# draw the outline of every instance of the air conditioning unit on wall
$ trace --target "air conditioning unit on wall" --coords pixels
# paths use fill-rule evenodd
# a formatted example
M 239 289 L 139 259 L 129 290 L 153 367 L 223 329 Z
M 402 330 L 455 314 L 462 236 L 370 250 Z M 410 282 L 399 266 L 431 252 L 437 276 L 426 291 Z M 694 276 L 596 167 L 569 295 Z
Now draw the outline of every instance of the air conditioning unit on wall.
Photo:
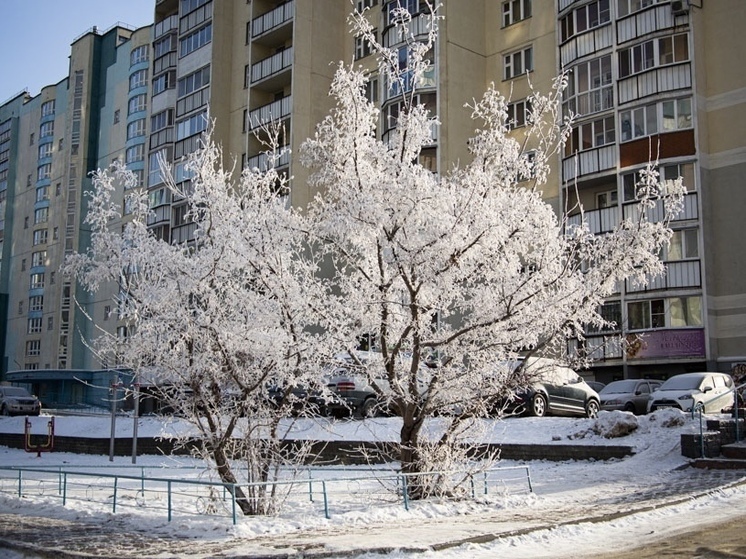
M 689 10 L 689 5 L 688 0 L 675 0 L 671 2 L 671 11 L 674 16 L 684 15 L 688 14 Z

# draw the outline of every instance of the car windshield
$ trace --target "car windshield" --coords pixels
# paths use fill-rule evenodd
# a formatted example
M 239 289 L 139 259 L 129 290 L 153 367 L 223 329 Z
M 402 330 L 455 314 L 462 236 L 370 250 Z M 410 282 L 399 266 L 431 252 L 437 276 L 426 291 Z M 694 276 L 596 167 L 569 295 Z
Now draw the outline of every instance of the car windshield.
M 6 387 L 1 390 L 5 396 L 16 397 L 27 397 L 31 395 L 23 388 L 17 387 Z
M 687 377 L 681 376 L 683 377 L 673 377 L 665 382 L 661 389 L 664 390 L 681 390 L 698 389 L 704 377 L 699 376 Z
M 624 380 L 620 381 L 615 381 L 605 386 L 600 392 L 600 394 L 608 394 L 629 393 L 634 391 L 637 384 L 637 380 Z

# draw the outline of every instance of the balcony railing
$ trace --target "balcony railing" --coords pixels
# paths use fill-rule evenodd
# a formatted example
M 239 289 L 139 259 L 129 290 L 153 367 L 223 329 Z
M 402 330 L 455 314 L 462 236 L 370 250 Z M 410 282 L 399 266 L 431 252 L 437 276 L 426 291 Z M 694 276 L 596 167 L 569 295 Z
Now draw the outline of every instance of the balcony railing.
M 590 231 L 594 234 L 606 233 L 612 231 L 619 222 L 619 209 L 617 205 L 612 207 L 585 211 L 581 214 L 572 215 L 568 217 L 568 225 L 580 225 L 583 217 L 588 224 Z
M 678 64 L 656 68 L 618 80 L 618 103 L 621 104 L 664 92 L 692 88 L 691 65 L 689 61 Z
M 590 335 L 590 333 L 580 345 L 577 340 L 570 340 L 568 347 L 571 356 L 576 357 L 588 357 L 594 360 L 621 359 L 623 356 L 623 348 L 621 338 L 612 334 L 600 335 Z
M 631 281 L 627 281 L 627 293 L 683 288 L 701 288 L 701 268 L 699 259 L 690 261 L 685 261 L 669 262 L 665 263 L 666 270 L 665 274 L 649 281 L 647 285 L 643 287 L 634 285 Z
M 563 160 L 563 180 L 566 182 L 582 176 L 617 168 L 617 151 L 616 144 L 612 144 L 593 149 L 582 151 Z
M 271 122 L 278 122 L 290 116 L 292 108 L 292 96 L 288 96 L 253 110 L 249 113 L 248 120 L 248 127 L 250 131 L 260 127 Z
M 172 15 L 165 19 L 155 25 L 154 36 L 154 40 L 156 40 L 167 33 L 174 30 L 178 29 L 179 23 L 179 19 L 177 15 Z
M 292 65 L 293 59 L 293 49 L 291 47 L 252 65 L 251 70 L 251 82 L 254 83 L 288 68 Z
M 418 14 L 413 17 L 409 26 L 410 33 L 417 37 L 424 37 L 429 33 L 428 25 L 430 21 L 429 14 Z M 400 36 L 398 28 L 394 26 L 389 26 L 384 31 L 382 35 L 382 42 L 384 47 L 389 47 L 403 42 L 404 38 Z
M 590 54 L 598 52 L 609 47 L 613 44 L 613 26 L 606 24 L 604 26 L 592 29 L 584 33 L 577 35 L 569 40 L 560 47 L 560 52 L 561 62 L 564 67 L 572 63 L 576 60 Z
M 291 0 L 264 14 L 254 19 L 251 27 L 252 33 L 252 37 L 255 38 L 275 28 L 280 26 L 293 19 L 294 15 L 294 0 Z
M 679 221 L 694 220 L 698 219 L 698 201 L 697 192 L 684 195 L 684 204 L 682 212 L 673 217 L 673 221 Z M 653 208 L 647 208 L 649 222 L 661 222 L 665 216 L 666 208 L 662 200 L 658 200 Z M 641 208 L 639 203 L 625 204 L 623 210 L 623 218 L 634 221 L 638 220 Z
M 262 153 L 247 160 L 247 168 L 250 169 L 258 168 L 261 172 L 265 172 L 270 168 L 268 155 L 266 153 Z M 290 150 L 285 150 L 275 162 L 274 168 L 278 168 L 288 166 L 290 163 L 291 155 Z
M 621 44 L 638 38 L 642 36 L 672 28 L 675 22 L 670 4 L 665 4 L 653 5 L 618 20 L 616 24 L 617 30 L 617 41 Z

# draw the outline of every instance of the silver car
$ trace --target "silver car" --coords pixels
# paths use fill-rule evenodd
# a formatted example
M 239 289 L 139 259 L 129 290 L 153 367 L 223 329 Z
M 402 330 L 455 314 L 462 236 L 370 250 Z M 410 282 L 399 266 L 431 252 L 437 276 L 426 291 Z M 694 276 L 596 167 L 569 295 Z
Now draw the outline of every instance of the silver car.
M 631 412 L 635 414 L 645 414 L 647 411 L 647 405 L 650 394 L 659 388 L 663 384 L 662 381 L 643 379 L 628 379 L 626 380 L 614 381 L 604 386 L 599 392 L 601 409 L 608 411 L 619 410 Z
M 704 413 L 721 413 L 722 409 L 733 404 L 734 396 L 733 392 L 734 382 L 730 375 L 718 372 L 696 372 L 677 375 L 670 378 L 656 391 L 651 394 L 648 403 L 648 412 L 661 408 L 672 407 L 688 412 L 697 407 L 702 407 Z
M 0 386 L 0 415 L 22 415 L 39 416 L 41 409 L 41 404 L 37 397 L 29 393 L 25 388 L 12 386 Z

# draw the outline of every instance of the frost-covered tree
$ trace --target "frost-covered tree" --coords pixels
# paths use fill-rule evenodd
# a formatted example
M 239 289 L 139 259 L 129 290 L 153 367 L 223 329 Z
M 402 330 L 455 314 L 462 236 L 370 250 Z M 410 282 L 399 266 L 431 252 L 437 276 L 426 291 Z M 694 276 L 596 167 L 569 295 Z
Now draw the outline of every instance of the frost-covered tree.
M 288 185 L 274 170 L 247 169 L 236 182 L 224 168 L 220 150 L 208 139 L 203 149 L 191 156 L 186 168 L 191 178 L 182 189 L 174 183 L 169 169 L 162 170 L 174 200 L 187 204 L 186 222 L 194 227 L 194 242 L 175 244 L 156 238 L 146 225 L 149 213 L 147 193 L 135 188 L 129 190 L 127 205 L 134 210 L 131 219 L 121 228 L 121 209 L 114 199 L 118 181 L 133 186 L 134 176 L 121 167 L 96 173 L 86 223 L 91 227 L 91 248 L 68 259 L 65 271 L 76 278 L 84 288 L 93 292 L 113 283 L 119 286 L 116 302 L 120 324 L 126 325 L 127 337 L 103 334 L 91 343 L 102 359 L 133 369 L 139 382 L 151 385 L 167 405 L 197 428 L 185 437 L 198 440 L 197 450 L 225 483 L 271 482 L 279 467 L 296 459 L 282 445 L 289 415 L 303 414 L 304 398 L 297 398 L 297 387 L 313 388 L 317 376 L 314 363 L 321 334 L 315 329 L 311 303 L 324 299 L 315 292 L 322 287 L 311 280 L 314 266 L 298 232 L 306 227 L 298 213 L 288 210 L 281 191 Z M 272 486 L 244 486 L 236 494 L 238 504 L 245 514 L 270 513 L 277 502 Z
M 540 354 L 562 357 L 567 338 L 581 336 L 585 325 L 605 326 L 599 307 L 624 279 L 644 283 L 664 270 L 657 254 L 670 237 L 668 221 L 680 208 L 683 189 L 679 181 L 663 185 L 651 167 L 638 187 L 639 212 L 605 236 L 594 236 L 585 224 L 573 228 L 543 200 L 541 188 L 549 178 L 549 162 L 563 145 L 571 122 L 561 118 L 560 103 L 566 80 L 560 75 L 550 95 L 532 94 L 528 123 L 521 138 L 511 132 L 506 98 L 493 87 L 468 107 L 477 127 L 469 146 L 473 160 L 437 176 L 419 163 L 420 152 L 431 143 L 431 131 L 438 117 L 414 102 L 418 84 L 428 66 L 427 56 L 437 39 L 437 17 L 433 12 L 428 33 L 416 36 L 409 28 L 411 15 L 401 8 L 391 16 L 408 46 L 408 64 L 403 69 L 396 50 L 379 45 L 369 22 L 359 14 L 352 15 L 353 34 L 365 36 L 380 57 L 380 69 L 386 83 L 400 93 L 400 110 L 394 136 L 384 144 L 376 133 L 380 110 L 366 100 L 364 71 L 340 65 L 330 88 L 337 105 L 304 145 L 303 160 L 313 171 L 311 180 L 319 193 L 308 211 L 320 245 L 328 248 L 335 273 L 331 281 L 338 296 L 327 305 L 338 336 L 352 355 L 355 337 L 367 333 L 376 338 L 381 357 L 361 367 L 378 393 L 381 404 L 401 415 L 400 458 L 404 473 L 449 469 L 456 459 L 467 460 L 466 427 L 531 378 L 524 368 L 511 366 L 520 355 Z M 422 482 L 415 493 L 426 496 L 437 488 Z M 424 428 L 432 417 L 440 416 L 437 430 Z M 654 220 L 649 217 L 651 208 L 663 209 Z

